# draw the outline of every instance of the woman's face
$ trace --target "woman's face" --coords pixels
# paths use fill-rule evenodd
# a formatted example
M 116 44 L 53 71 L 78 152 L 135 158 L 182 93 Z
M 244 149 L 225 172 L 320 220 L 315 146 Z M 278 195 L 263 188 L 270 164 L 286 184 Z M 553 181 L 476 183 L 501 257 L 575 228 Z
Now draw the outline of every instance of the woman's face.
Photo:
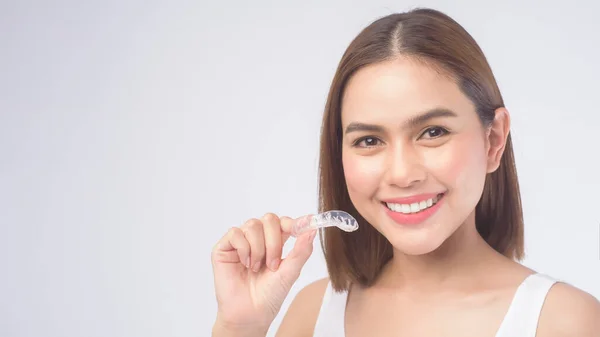
M 488 130 L 482 126 L 474 106 L 453 81 L 424 65 L 404 58 L 368 66 L 358 71 L 349 81 L 342 99 L 342 124 L 343 136 L 342 159 L 349 195 L 359 213 L 391 242 L 394 247 L 406 254 L 415 255 L 428 253 L 436 249 L 464 223 L 474 224 L 474 209 L 481 196 L 486 175 L 497 168 L 508 132 L 508 113 L 500 108 L 492 127 Z

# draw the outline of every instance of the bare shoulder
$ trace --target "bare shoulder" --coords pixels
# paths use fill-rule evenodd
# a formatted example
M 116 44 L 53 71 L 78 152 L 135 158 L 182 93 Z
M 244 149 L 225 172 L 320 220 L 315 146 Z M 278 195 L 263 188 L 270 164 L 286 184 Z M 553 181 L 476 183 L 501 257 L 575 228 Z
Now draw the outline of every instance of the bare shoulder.
M 537 337 L 562 337 L 567 336 L 590 337 L 596 337 L 600 336 L 600 302 L 590 294 L 566 283 L 557 282 L 550 290 L 545 301 L 540 317 Z
M 321 306 L 324 294 L 329 281 L 329 278 L 323 278 L 308 285 L 298 292 L 284 316 L 275 337 L 306 337 L 313 336 L 314 329 Z

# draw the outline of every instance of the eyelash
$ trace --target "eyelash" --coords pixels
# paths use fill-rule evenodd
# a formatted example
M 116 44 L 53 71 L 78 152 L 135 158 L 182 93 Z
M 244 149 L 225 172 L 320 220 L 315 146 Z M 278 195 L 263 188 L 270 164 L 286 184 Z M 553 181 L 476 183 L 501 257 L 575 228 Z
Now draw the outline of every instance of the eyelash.
M 450 132 L 446 129 L 442 127 L 432 127 L 428 128 L 423 132 L 419 138 L 420 138 L 429 132 L 433 130 L 440 130 L 442 133 L 442 135 L 436 137 L 428 138 L 431 139 L 436 139 L 449 134 Z M 353 143 L 353 147 L 362 147 L 357 145 L 363 141 L 369 139 L 373 139 L 379 141 L 380 141 L 379 138 L 372 136 L 366 136 L 358 139 Z M 366 146 L 362 148 L 369 148 L 374 146 Z

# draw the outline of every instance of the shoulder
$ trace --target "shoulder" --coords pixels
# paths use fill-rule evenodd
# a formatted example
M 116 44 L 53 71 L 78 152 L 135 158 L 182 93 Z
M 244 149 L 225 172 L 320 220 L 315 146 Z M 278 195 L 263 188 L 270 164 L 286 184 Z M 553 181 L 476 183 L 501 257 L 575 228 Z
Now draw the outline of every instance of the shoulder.
M 305 337 L 312 336 L 319 313 L 326 288 L 329 282 L 329 278 L 323 278 L 309 284 L 299 291 L 291 303 L 280 325 L 276 335 L 278 337 Z
M 566 283 L 558 282 L 549 290 L 540 317 L 538 331 L 538 336 L 545 337 L 562 337 L 566 336 L 595 337 L 600 336 L 600 302 L 590 294 Z

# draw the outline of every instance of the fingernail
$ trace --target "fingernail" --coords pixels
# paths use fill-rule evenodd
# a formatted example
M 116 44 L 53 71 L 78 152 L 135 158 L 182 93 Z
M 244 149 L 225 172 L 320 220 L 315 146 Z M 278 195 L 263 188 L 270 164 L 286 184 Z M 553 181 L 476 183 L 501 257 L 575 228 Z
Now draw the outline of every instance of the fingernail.
M 259 271 L 261 266 L 261 262 L 260 261 L 258 262 L 254 265 L 253 270 L 254 272 L 258 272 Z
M 246 268 L 249 268 L 250 264 L 250 258 L 249 256 L 246 260 L 245 264 Z
M 317 233 L 317 230 L 314 230 L 310 235 L 308 239 L 310 240 L 308 241 L 313 241 L 313 240 L 315 237 Z
M 270 262 L 270 268 L 272 271 L 276 271 L 279 265 L 279 259 L 275 259 Z

